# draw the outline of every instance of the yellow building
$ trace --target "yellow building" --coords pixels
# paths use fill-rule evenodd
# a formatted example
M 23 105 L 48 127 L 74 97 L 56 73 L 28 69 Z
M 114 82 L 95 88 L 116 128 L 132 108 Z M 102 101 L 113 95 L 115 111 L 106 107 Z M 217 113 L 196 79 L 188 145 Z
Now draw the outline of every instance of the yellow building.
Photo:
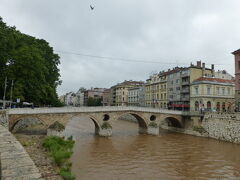
M 145 83 L 141 81 L 125 81 L 116 85 L 111 88 L 112 90 L 112 96 L 113 100 L 112 98 L 113 105 L 118 106 L 127 106 L 128 104 L 128 89 L 131 88 L 139 86 L 141 86 Z
M 149 107 L 166 108 L 167 108 L 167 72 L 160 72 L 159 74 L 155 74 L 151 76 L 150 77 L 147 81 L 145 87 L 145 105 Z
M 234 104 L 235 88 L 234 81 L 232 80 L 221 79 L 217 78 L 202 77 L 195 80 L 191 83 L 190 90 L 190 103 L 191 111 L 224 111 L 233 111 L 234 109 Z
M 190 83 L 191 83 L 195 80 L 201 77 L 207 77 L 211 78 L 215 76 L 214 66 L 212 63 L 211 69 L 205 67 L 205 63 L 201 63 L 201 61 L 197 61 L 197 65 L 195 65 L 191 64 L 189 68 L 190 75 L 189 73 L 190 79 Z

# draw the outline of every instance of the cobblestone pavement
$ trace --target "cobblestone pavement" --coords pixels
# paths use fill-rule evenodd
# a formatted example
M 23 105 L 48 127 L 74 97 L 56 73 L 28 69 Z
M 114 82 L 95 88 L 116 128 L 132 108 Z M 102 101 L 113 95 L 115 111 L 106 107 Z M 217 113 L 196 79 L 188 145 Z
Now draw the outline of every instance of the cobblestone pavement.
M 4 180 L 43 180 L 43 179 L 38 169 L 23 147 L 22 146 L 16 139 L 7 129 L 0 125 L 0 149 L 1 171 L 1 179 Z

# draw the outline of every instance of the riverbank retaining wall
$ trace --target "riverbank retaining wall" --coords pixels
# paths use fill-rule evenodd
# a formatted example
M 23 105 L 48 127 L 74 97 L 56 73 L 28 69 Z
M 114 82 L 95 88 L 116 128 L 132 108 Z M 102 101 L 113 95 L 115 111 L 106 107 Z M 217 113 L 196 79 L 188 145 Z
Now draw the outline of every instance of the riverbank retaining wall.
M 3 127 L 8 127 L 8 116 L 7 111 L 1 110 L 0 111 L 0 125 L 5 126 Z
M 43 178 L 41 178 L 41 174 L 40 174 L 38 169 L 25 150 L 22 146 L 10 132 L 4 127 L 0 125 L 0 161 L 1 167 L 0 180 L 4 180 L 27 179 L 43 180 Z
M 208 134 L 208 137 L 220 140 L 236 143 L 240 143 L 240 114 L 238 113 L 231 114 L 225 113 L 209 113 L 205 115 L 201 126 L 205 129 Z

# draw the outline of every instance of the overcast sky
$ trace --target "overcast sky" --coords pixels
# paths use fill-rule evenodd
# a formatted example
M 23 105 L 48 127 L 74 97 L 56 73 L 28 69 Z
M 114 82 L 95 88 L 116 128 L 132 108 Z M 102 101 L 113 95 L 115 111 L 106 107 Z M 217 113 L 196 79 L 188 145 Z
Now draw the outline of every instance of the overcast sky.
M 240 48 L 240 0 L 151 0 L 39 0 L 0 0 L 0 15 L 8 25 L 15 26 L 22 32 L 33 36 L 47 40 L 61 58 L 60 72 L 63 83 L 58 89 L 59 96 L 70 91 L 76 92 L 82 86 L 87 88 L 94 87 L 109 87 L 119 82 L 126 80 L 146 80 L 150 74 L 156 72 L 176 66 L 186 66 L 193 62 L 201 60 L 208 64 L 221 64 L 214 67 L 221 70 L 225 69 L 232 74 L 234 74 L 234 58 L 231 52 Z M 113 59 L 107 59 L 83 56 L 79 54 L 108 57 L 113 57 Z M 131 62 L 119 61 L 122 59 L 131 59 Z M 77 53 L 75 54 L 67 54 L 60 51 Z M 95 6 L 94 10 L 90 10 L 90 5 Z M 150 63 L 154 61 L 161 63 Z M 143 62 L 132 62 L 135 61 L 145 61 Z

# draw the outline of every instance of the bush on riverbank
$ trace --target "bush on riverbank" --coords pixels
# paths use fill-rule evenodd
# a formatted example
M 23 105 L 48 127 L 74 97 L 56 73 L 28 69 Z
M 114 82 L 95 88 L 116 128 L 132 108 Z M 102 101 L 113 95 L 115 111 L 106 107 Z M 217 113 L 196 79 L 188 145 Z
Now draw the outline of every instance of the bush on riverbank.
M 62 138 L 55 136 L 49 136 L 44 139 L 43 146 L 50 152 L 50 156 L 54 159 L 55 163 L 60 167 L 60 171 L 59 173 L 64 179 L 65 180 L 71 180 L 75 179 L 73 175 L 71 173 L 71 165 L 72 165 L 69 161 L 69 159 L 73 153 L 72 150 L 73 147 L 75 142 L 72 140 L 65 140 Z
M 207 133 L 207 131 L 201 126 L 195 126 L 194 125 L 193 130 L 199 132 L 201 134 Z

